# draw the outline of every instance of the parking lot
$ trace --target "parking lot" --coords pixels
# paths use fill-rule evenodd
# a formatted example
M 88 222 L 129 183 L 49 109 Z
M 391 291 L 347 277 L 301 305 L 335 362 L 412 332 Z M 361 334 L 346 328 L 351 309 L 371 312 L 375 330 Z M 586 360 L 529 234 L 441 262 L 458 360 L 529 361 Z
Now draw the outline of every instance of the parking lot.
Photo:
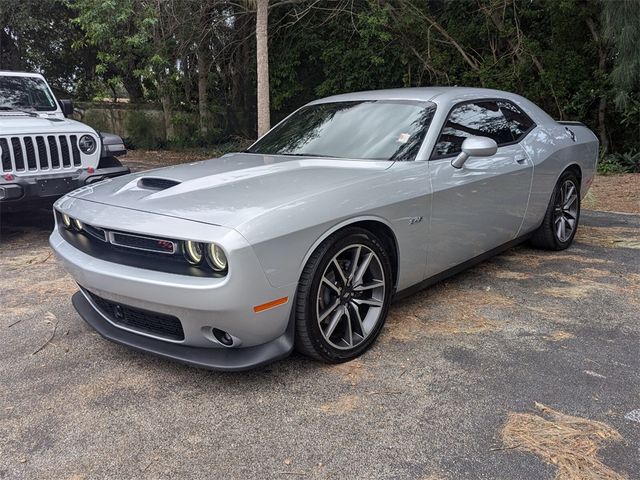
M 433 287 L 394 304 L 379 342 L 358 361 L 335 366 L 322 365 L 298 355 L 255 371 L 231 374 L 199 370 L 141 353 L 105 341 L 80 319 L 69 300 L 77 286 L 56 262 L 46 242 L 52 226 L 50 211 L 2 216 L 0 254 L 0 478 L 374 478 L 553 478 L 560 470 L 570 477 L 574 463 L 586 473 L 582 478 L 640 478 L 640 215 L 584 210 L 575 244 L 565 252 L 553 253 L 520 246 Z

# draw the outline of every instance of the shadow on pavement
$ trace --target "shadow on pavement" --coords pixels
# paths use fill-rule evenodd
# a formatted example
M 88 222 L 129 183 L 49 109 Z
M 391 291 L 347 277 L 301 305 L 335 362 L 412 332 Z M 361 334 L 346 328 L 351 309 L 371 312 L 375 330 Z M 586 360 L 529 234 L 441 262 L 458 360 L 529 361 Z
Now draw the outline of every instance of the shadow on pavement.
M 44 208 L 31 211 L 7 212 L 0 211 L 0 244 L 20 236 L 26 233 L 37 233 L 48 234 L 53 229 L 54 223 L 52 212 L 50 208 Z

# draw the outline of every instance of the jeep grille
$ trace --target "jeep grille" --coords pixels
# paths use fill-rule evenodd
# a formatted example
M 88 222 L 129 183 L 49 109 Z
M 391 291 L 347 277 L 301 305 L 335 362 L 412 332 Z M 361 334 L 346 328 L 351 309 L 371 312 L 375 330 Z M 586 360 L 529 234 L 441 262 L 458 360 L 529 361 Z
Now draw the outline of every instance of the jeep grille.
M 24 172 L 33 173 L 41 171 L 55 171 L 74 170 L 81 165 L 81 156 L 77 144 L 77 135 L 44 135 L 40 136 L 14 136 L 0 138 L 0 159 L 3 172 Z

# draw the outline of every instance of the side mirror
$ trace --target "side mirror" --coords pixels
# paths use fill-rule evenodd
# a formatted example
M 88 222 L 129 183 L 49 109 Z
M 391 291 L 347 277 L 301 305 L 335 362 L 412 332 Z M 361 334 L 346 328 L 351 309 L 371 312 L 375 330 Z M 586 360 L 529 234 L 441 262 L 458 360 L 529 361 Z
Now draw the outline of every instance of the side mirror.
M 493 139 L 486 137 L 481 137 L 477 136 L 475 137 L 470 137 L 464 140 L 461 148 L 461 152 L 450 164 L 455 168 L 460 169 L 462 167 L 469 157 L 487 157 L 495 155 L 497 151 L 497 144 Z
M 64 100 L 59 100 L 59 103 L 63 113 L 65 117 L 70 117 L 74 112 L 74 108 L 73 101 L 69 99 L 62 99 Z

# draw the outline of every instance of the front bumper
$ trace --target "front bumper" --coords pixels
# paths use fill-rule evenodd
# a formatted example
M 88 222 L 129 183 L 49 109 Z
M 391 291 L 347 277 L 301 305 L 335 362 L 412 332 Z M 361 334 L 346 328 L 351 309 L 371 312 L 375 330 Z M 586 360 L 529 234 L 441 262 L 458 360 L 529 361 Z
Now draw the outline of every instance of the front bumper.
M 72 302 L 81 317 L 101 335 L 111 341 L 137 350 L 146 352 L 201 368 L 226 371 L 239 371 L 251 369 L 287 357 L 293 349 L 293 322 L 291 322 L 285 333 L 273 340 L 261 345 L 250 347 L 233 349 L 227 348 L 201 348 L 171 343 L 146 337 L 117 328 L 105 319 L 87 299 L 83 293 L 79 291 L 73 295 Z
M 201 367 L 224 370 L 238 370 L 250 368 L 281 358 L 289 354 L 293 347 L 293 335 L 290 318 L 296 288 L 295 284 L 280 288 L 273 287 L 268 281 L 252 248 L 241 235 L 231 229 L 192 222 L 178 218 L 162 216 L 68 198 L 61 203 L 71 202 L 69 213 L 83 221 L 90 221 L 105 228 L 114 227 L 113 222 L 155 228 L 160 224 L 165 231 L 179 232 L 197 241 L 215 240 L 223 243 L 228 250 L 230 270 L 224 278 L 197 277 L 149 270 L 103 260 L 84 253 L 65 240 L 56 227 L 50 237 L 50 244 L 64 267 L 84 289 L 111 302 L 178 318 L 184 332 L 184 340 L 170 339 L 121 325 L 106 316 L 83 294 L 74 296 L 74 304 L 81 316 L 103 336 L 115 342 Z M 289 298 L 286 303 L 264 311 L 255 312 L 254 307 L 282 297 Z M 228 333 L 234 340 L 230 348 L 216 340 L 213 329 L 218 329 Z
M 130 168 L 122 166 L 98 169 L 90 173 L 86 170 L 79 170 L 75 172 L 70 172 L 25 176 L 14 175 L 12 180 L 6 180 L 5 176 L 0 176 L 0 204 L 3 208 L 14 209 L 29 208 L 34 205 L 41 204 L 50 204 L 54 200 L 71 191 L 86 185 L 94 183 L 104 179 L 116 177 L 130 173 Z

